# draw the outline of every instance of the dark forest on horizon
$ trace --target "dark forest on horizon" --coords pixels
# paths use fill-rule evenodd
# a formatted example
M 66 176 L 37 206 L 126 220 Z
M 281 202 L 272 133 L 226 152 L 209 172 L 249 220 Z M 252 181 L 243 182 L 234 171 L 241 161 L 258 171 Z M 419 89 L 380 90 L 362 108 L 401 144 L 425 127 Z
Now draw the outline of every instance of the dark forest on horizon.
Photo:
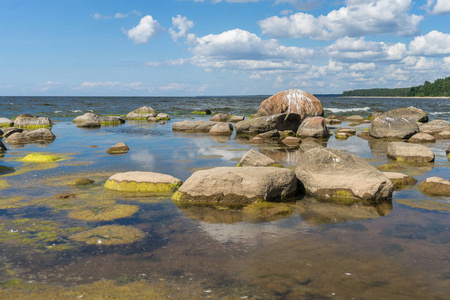
M 384 88 L 362 89 L 358 89 L 354 90 L 344 91 L 341 96 L 345 97 L 352 96 L 367 96 L 390 97 L 450 97 L 450 77 L 446 77 L 445 79 L 438 79 L 432 83 L 426 80 L 423 85 L 405 88 Z

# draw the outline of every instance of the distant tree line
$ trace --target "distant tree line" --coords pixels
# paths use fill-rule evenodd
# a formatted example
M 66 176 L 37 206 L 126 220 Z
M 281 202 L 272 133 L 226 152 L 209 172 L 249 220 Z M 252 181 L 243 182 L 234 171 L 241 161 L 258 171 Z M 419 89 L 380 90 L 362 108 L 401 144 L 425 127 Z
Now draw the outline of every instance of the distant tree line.
M 344 91 L 341 96 L 367 96 L 390 97 L 436 97 L 443 96 L 450 97 L 450 77 L 446 77 L 445 79 L 437 79 L 433 84 L 427 81 L 422 85 L 413 87 L 405 88 L 395 88 L 391 89 L 385 88 L 363 89 Z

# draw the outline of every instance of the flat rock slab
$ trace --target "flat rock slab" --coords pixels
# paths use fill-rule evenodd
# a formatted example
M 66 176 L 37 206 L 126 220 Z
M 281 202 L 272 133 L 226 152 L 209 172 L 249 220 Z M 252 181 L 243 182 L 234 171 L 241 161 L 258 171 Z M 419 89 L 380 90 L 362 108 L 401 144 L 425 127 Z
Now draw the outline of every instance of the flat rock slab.
M 422 163 L 433 162 L 435 157 L 434 153 L 427 146 L 419 144 L 408 143 L 398 142 L 393 142 L 388 144 L 388 148 L 387 157 L 401 162 L 415 162 Z
M 420 131 L 423 132 L 430 132 L 434 134 L 436 134 L 445 131 L 450 131 L 450 122 L 449 122 L 445 120 L 433 120 L 433 121 L 426 123 L 420 125 Z
M 405 186 L 415 185 L 418 181 L 414 178 L 405 174 L 396 172 L 383 172 L 383 173 L 386 177 L 390 179 L 394 186 L 394 188 L 399 188 Z
M 418 185 L 419 189 L 424 193 L 433 195 L 438 196 L 445 196 L 449 197 L 450 195 L 450 181 L 444 179 L 439 177 L 430 177 L 423 181 Z
M 388 178 L 369 163 L 361 158 L 343 151 L 329 148 L 314 148 L 307 151 L 300 156 L 298 164 L 295 170 L 296 176 L 302 183 L 307 193 L 315 197 L 341 204 L 351 204 L 358 201 L 365 200 L 372 202 L 379 202 L 388 200 L 392 197 L 393 185 Z
M 219 123 L 217 122 L 199 120 L 197 121 L 184 120 L 186 121 L 175 122 L 172 127 L 173 132 L 174 131 L 187 132 L 203 132 L 208 133 L 213 126 L 217 124 Z
M 409 138 L 408 142 L 415 143 L 432 143 L 436 141 L 434 137 L 432 135 L 425 133 L 420 132 L 415 134 L 410 138 Z
M 421 122 L 428 122 L 428 114 L 424 111 L 421 109 L 414 107 L 410 106 L 412 107 L 400 108 L 391 110 L 384 113 L 383 114 L 383 115 L 391 117 L 407 117 L 414 120 L 414 121 Z
M 403 117 L 398 117 L 384 116 L 384 115 L 375 118 L 372 123 L 369 127 L 369 135 L 375 138 L 400 139 L 404 139 L 409 138 L 418 132 L 419 132 L 419 127 L 416 121 L 412 119 Z
M 237 205 L 268 201 L 278 201 L 292 197 L 297 193 L 297 180 L 293 171 L 285 168 L 267 167 L 218 167 L 210 169 L 199 171 L 192 174 L 172 197 L 174 201 L 191 202 L 201 204 L 209 203 L 214 204 Z
M 105 188 L 115 190 L 131 192 L 171 192 L 176 190 L 182 183 L 182 181 L 170 175 L 152 172 L 141 172 L 135 171 L 133 172 L 118 173 L 112 176 L 107 180 L 104 186 Z

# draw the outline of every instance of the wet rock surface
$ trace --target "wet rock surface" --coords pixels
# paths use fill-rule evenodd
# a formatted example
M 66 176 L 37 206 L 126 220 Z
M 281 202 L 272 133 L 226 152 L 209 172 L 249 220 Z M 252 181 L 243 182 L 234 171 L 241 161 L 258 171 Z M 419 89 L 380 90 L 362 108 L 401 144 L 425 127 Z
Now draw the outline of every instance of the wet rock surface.
M 375 118 L 369 128 L 369 136 L 376 138 L 405 139 L 410 137 L 419 132 L 419 127 L 413 119 L 402 117 L 379 116 Z

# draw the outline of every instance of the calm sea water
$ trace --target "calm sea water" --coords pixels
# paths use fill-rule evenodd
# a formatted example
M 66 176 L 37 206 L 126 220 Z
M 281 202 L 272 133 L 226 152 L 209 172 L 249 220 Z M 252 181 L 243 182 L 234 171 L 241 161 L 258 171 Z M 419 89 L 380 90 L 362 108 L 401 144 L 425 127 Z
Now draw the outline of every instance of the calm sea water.
M 249 115 L 255 113 L 259 104 L 266 96 L 239 97 L 0 97 L 0 117 L 12 118 L 21 113 L 50 117 L 55 123 L 51 131 L 58 137 L 52 144 L 44 145 L 11 146 L 0 162 L 0 299 L 100 299 L 111 297 L 122 299 L 358 299 L 446 299 L 450 293 L 450 278 L 449 249 L 450 237 L 449 198 L 425 196 L 414 186 L 395 191 L 392 202 L 376 206 L 339 206 L 306 197 L 297 201 L 263 208 L 257 206 L 236 210 L 219 207 L 178 207 L 166 196 L 121 193 L 105 190 L 102 185 L 111 174 L 126 171 L 149 171 L 165 173 L 186 180 L 195 170 L 219 166 L 235 166 L 244 153 L 254 146 L 232 135 L 230 139 L 213 138 L 206 134 L 184 134 L 171 132 L 173 122 L 188 119 L 209 119 L 191 112 L 205 109 L 237 115 Z M 430 114 L 430 119 L 450 119 L 450 99 L 354 98 L 319 96 L 327 114 L 358 115 L 368 116 L 371 112 L 409 106 L 421 107 Z M 123 125 L 90 130 L 77 128 L 70 120 L 88 111 L 105 115 L 123 115 L 144 105 L 169 114 L 173 118 L 164 125 L 128 121 Z M 345 141 L 329 138 L 327 147 L 342 149 L 364 158 L 376 167 L 388 163 L 386 156 L 387 141 L 366 141 L 354 136 Z M 445 154 L 448 140 L 439 140 L 429 146 L 436 155 L 436 163 L 427 165 L 402 165 L 402 171 L 421 181 L 434 175 L 450 179 L 450 164 Z M 92 234 L 93 244 L 75 240 L 75 234 L 111 225 L 137 229 L 145 236 L 133 242 L 136 232 L 110 233 L 123 243 L 108 245 L 104 234 Z M 302 150 L 271 145 L 257 147 L 259 151 L 288 167 L 294 168 Z M 21 159 L 32 152 L 54 153 L 65 158 L 57 163 L 39 164 L 24 163 Z M 117 142 L 126 142 L 131 152 L 121 156 L 108 155 L 105 151 Z M 77 187 L 68 183 L 82 176 L 94 180 L 93 185 Z M 367 123 L 354 127 L 359 132 L 367 129 Z M 61 193 L 71 193 L 71 198 L 53 197 Z

